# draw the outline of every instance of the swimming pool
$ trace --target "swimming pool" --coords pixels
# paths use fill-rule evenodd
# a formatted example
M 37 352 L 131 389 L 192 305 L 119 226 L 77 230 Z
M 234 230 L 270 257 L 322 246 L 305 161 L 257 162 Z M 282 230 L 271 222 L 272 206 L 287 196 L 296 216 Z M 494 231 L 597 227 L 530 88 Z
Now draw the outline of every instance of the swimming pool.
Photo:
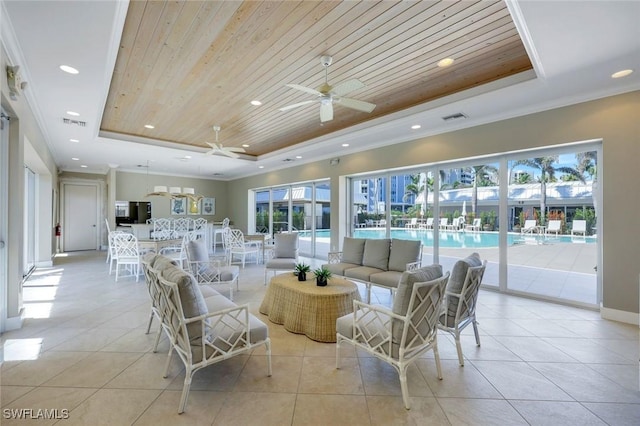
M 440 247 L 453 248 L 490 248 L 499 246 L 499 237 L 498 232 L 441 232 L 439 242 Z M 573 237 L 565 235 L 561 236 L 527 235 L 526 237 L 520 234 L 512 233 L 507 234 L 507 244 L 510 245 L 526 243 L 550 243 L 548 244 L 577 242 L 584 243 L 595 243 L 597 238 L 591 237 Z M 425 246 L 433 246 L 433 230 L 413 230 L 391 229 L 391 237 L 394 238 L 412 240 L 421 240 Z M 354 231 L 354 237 L 359 238 L 375 238 L 373 239 L 385 238 L 385 229 L 358 229 Z M 321 238 L 330 239 L 330 230 L 321 230 L 316 232 L 316 238 Z M 301 238 L 310 237 L 311 231 L 300 231 Z

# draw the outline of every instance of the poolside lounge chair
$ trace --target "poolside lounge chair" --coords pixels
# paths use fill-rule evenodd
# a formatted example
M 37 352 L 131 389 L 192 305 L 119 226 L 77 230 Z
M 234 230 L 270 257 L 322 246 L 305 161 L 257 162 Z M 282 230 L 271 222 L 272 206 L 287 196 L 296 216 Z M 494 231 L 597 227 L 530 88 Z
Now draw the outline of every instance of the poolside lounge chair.
M 410 229 L 414 229 L 418 227 L 418 219 L 414 217 L 415 218 L 411 218 L 410 222 L 409 222 L 405 224 L 405 228 Z
M 521 230 L 521 234 L 530 233 L 532 234 L 538 231 L 538 227 L 535 219 L 533 220 L 525 220 L 525 224 L 522 226 Z
M 482 227 L 481 224 L 481 218 L 475 218 L 472 223 L 473 224 L 469 224 L 465 225 L 464 230 L 467 231 L 480 231 Z
M 456 217 L 455 219 L 454 217 L 451 224 L 447 224 L 445 228 L 448 231 L 454 231 L 458 229 L 459 218 Z
M 545 231 L 545 234 L 555 233 L 556 237 L 560 231 L 561 232 L 562 225 L 562 221 L 560 220 L 549 220 L 548 225 Z
M 421 229 L 433 229 L 433 225 L 434 219 L 433 217 L 430 217 L 426 219 L 426 222 L 423 222 L 419 223 L 418 228 Z
M 446 230 L 448 226 L 448 218 L 446 217 L 442 218 L 440 218 L 439 227 L 442 230 Z
M 571 236 L 572 235 L 573 236 L 577 233 L 581 234 L 586 237 L 586 220 L 574 220 L 572 224 Z

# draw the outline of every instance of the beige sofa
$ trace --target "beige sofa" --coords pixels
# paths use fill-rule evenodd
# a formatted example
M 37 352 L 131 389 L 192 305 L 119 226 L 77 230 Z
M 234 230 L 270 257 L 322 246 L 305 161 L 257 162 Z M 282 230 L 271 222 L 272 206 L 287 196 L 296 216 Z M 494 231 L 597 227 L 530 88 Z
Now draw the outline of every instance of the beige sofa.
M 323 265 L 334 274 L 365 283 L 367 290 L 367 301 L 370 302 L 371 285 L 374 285 L 396 290 L 403 272 L 410 271 L 420 268 L 422 256 L 422 241 L 394 239 L 366 239 L 345 237 L 343 242 L 342 251 L 338 252 L 328 252 L 328 264 Z

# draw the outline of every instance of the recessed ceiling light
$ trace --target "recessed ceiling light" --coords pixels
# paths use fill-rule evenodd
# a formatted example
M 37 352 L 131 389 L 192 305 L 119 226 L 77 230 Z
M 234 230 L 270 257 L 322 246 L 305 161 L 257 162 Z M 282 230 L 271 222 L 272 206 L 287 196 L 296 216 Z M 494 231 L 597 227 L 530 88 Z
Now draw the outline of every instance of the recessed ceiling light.
M 155 126 L 148 124 L 143 126 L 146 128 L 149 129 L 154 129 L 155 127 Z
M 79 161 L 79 158 L 74 157 L 70 159 L 74 160 L 72 161 Z
M 183 158 L 190 159 L 193 157 L 189 155 L 185 155 L 185 157 Z
M 417 125 L 413 125 L 412 124 L 411 129 L 416 130 L 421 128 L 421 125 L 415 124 Z
M 66 65 L 60 65 L 60 67 L 59 67 L 61 70 L 70 74 L 79 74 L 79 71 L 76 69 L 70 66 Z
M 264 168 L 264 166 L 260 166 L 257 168 L 262 169 Z
M 302 157 L 301 155 L 298 155 L 294 158 L 299 159 L 303 158 Z
M 79 167 L 83 168 L 87 168 L 89 166 L 85 165 L 82 165 Z
M 262 102 L 258 100 L 253 100 L 249 103 L 251 103 L 251 105 L 257 106 L 261 106 L 262 104 Z
M 78 143 L 80 141 L 77 139 L 70 139 L 70 142 Z
M 610 76 L 613 78 L 619 78 L 624 77 L 629 75 L 634 71 L 631 69 L 627 69 L 616 72 Z
M 251 146 L 248 144 L 242 144 L 242 147 L 247 148 Z
M 452 58 L 444 58 L 437 63 L 438 67 L 445 68 L 443 67 L 447 67 L 453 64 L 454 63 L 454 59 Z
M 66 115 L 67 114 L 71 116 L 79 116 L 80 114 L 76 112 L 72 111 L 66 111 Z
M 342 147 L 347 147 L 350 145 L 348 143 L 344 143 L 343 142 Z

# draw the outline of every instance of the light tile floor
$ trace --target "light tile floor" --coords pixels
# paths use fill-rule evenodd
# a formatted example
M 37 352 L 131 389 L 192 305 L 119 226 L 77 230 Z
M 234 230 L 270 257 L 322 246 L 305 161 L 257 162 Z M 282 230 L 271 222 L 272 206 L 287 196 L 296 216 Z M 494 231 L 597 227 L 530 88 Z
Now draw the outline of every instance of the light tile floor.
M 57 257 L 52 268 L 37 270 L 24 287 L 26 318 L 24 328 L 1 335 L 4 361 L 0 373 L 0 395 L 3 425 L 26 424 L 30 422 L 10 419 L 10 409 L 67 409 L 70 417 L 57 424 L 154 425 L 204 424 L 217 425 L 397 425 L 409 424 L 452 425 L 530 424 L 535 425 L 640 425 L 638 327 L 602 320 L 597 312 L 482 291 L 478 310 L 482 347 L 476 347 L 470 327 L 463 336 L 465 366 L 459 368 L 453 339 L 445 333 L 438 338 L 445 380 L 437 381 L 432 353 L 428 353 L 410 369 L 409 382 L 412 410 L 403 409 L 398 376 L 391 367 L 348 346 L 344 348 L 342 369 L 335 370 L 335 344 L 319 343 L 288 332 L 256 312 L 264 294 L 263 267 L 253 264 L 241 271 L 240 290 L 234 295 L 237 302 L 245 303 L 269 325 L 273 348 L 273 377 L 267 377 L 263 349 L 215 365 L 196 373 L 185 414 L 176 414 L 185 371 L 175 356 L 169 378 L 161 378 L 168 345 L 164 339 L 157 354 L 151 351 L 155 334 L 144 334 L 150 308 L 144 280 L 122 279 L 117 283 L 109 276 L 104 253 L 82 252 Z M 390 305 L 389 291 L 374 291 L 375 302 Z M 54 424 L 57 420 L 40 420 L 37 424 Z

